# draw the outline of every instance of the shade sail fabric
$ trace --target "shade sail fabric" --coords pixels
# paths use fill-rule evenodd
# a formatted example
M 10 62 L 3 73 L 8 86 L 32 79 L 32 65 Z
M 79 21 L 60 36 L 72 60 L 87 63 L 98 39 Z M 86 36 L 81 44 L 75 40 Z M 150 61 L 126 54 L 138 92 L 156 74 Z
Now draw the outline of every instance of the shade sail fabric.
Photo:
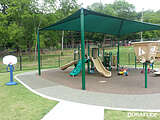
M 81 31 L 81 29 L 80 24 L 81 26 L 80 18 L 81 10 L 82 9 L 83 9 L 84 13 L 84 20 L 85 32 L 93 32 L 104 33 L 112 35 L 120 36 L 132 33 L 144 31 L 155 30 L 160 30 L 160 25 L 153 24 L 141 22 L 124 19 L 107 15 L 99 13 L 93 11 L 82 8 L 74 13 L 70 16 L 56 23 L 44 28 L 40 29 L 41 30 L 64 30 L 77 31 Z

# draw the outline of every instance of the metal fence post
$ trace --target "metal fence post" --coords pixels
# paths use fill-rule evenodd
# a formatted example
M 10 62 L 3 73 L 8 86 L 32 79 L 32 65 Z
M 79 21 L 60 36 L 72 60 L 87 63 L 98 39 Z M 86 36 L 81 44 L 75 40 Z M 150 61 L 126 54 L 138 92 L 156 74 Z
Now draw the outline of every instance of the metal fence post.
M 90 73 L 90 45 L 88 43 L 88 73 Z
M 58 55 L 58 60 L 59 66 L 60 68 L 60 55 Z
M 20 71 L 22 71 L 22 56 L 18 56 L 20 57 Z
M 40 59 L 40 42 L 39 35 L 39 31 L 37 31 L 37 42 L 38 54 L 38 73 L 40 77 L 41 73 L 41 67 L 40 62 L 41 64 Z
M 41 62 L 40 66 L 42 67 L 42 55 L 40 55 L 40 64 Z
M 78 61 L 80 58 L 80 45 L 78 45 Z
M 137 68 L 137 64 L 136 59 L 137 61 L 136 55 L 135 58 L 135 70 Z

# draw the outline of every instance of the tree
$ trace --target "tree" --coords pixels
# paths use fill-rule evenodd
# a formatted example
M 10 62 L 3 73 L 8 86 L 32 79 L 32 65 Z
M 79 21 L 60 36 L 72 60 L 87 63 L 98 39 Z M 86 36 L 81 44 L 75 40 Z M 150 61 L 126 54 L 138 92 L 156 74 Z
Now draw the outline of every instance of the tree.
M 16 47 L 17 51 L 18 53 L 19 51 L 19 50 L 23 48 L 28 50 L 30 53 L 33 44 L 34 36 L 34 29 L 36 32 L 36 29 L 35 29 L 38 25 L 39 23 L 38 10 L 35 5 L 35 1 L 33 0 L 12 0 L 7 3 L 8 7 L 6 11 L 6 20 L 8 21 L 8 25 L 5 27 L 9 29 L 8 30 L 10 36 L 9 37 L 8 43 L 14 43 L 16 44 L 9 47 Z
M 8 36 L 8 30 L 7 26 L 8 22 L 7 23 L 6 18 L 4 14 L 2 13 L 0 13 L 0 39 L 1 37 L 0 43 L 0 47 L 7 48 L 8 44 L 7 40 L 8 42 L 8 38 L 9 34 Z
M 112 16 L 118 16 L 118 14 L 115 10 L 112 4 L 105 4 L 104 7 L 104 13 Z
M 134 5 L 129 3 L 124 0 L 116 0 L 112 5 L 113 8 L 116 12 L 118 17 L 129 19 L 134 20 L 138 17 L 137 16 L 135 9 L 135 6 Z
M 87 6 L 87 10 L 88 9 L 99 12 L 104 13 L 104 9 L 103 11 L 104 5 L 101 3 L 97 2 L 95 3 L 91 4 L 93 5 Z

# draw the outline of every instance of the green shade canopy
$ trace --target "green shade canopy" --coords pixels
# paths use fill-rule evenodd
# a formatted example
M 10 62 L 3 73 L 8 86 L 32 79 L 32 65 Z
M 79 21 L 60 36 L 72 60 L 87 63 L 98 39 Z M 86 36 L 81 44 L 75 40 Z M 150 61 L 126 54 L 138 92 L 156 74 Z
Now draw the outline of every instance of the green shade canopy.
M 57 30 L 59 31 L 64 30 L 77 31 L 81 31 L 80 23 L 80 19 L 81 9 L 83 9 L 84 11 L 84 20 L 85 32 L 95 32 L 108 34 L 113 35 L 120 36 L 132 33 L 144 31 L 155 30 L 160 30 L 160 25 L 153 24 L 141 22 L 129 20 L 121 18 L 111 16 L 99 13 L 89 10 L 82 8 L 76 12 L 74 13 L 70 16 L 56 23 L 44 28 L 40 29 L 41 30 Z

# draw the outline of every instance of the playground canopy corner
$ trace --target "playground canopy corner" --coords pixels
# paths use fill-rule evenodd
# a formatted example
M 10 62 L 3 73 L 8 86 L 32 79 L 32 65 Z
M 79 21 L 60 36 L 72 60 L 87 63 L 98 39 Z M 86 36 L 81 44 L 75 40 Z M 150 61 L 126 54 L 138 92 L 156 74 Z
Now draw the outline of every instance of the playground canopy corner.
M 61 30 L 70 31 L 77 31 L 81 32 L 81 47 L 82 65 L 82 89 L 85 90 L 85 38 L 84 36 L 85 32 L 95 32 L 108 34 L 116 36 L 119 38 L 121 36 L 129 34 L 143 31 L 156 30 L 160 30 L 160 25 L 153 24 L 142 22 L 134 21 L 121 18 L 107 15 L 105 14 L 99 13 L 89 10 L 82 8 L 80 9 L 71 15 L 64 19 L 58 22 L 47 27 L 41 28 L 37 33 L 37 37 L 38 57 L 38 65 L 39 75 L 41 75 L 40 62 L 40 47 L 39 32 L 45 30 L 52 30 L 63 31 Z M 119 70 L 119 41 L 118 39 L 118 44 L 117 61 L 117 70 Z

